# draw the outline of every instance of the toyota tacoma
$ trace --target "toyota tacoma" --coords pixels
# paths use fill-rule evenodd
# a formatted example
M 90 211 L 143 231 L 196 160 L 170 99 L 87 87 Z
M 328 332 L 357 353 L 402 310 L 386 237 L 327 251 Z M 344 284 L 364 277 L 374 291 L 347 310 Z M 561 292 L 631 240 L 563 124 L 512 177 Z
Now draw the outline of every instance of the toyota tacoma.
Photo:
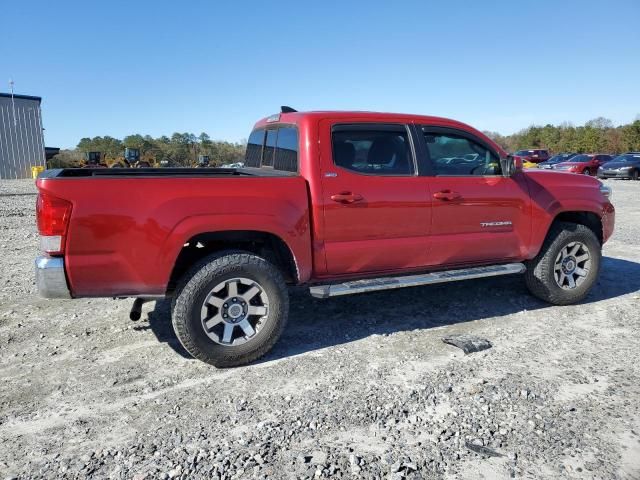
M 43 254 L 36 259 L 36 282 L 41 295 L 48 298 L 135 297 L 131 317 L 139 318 L 142 301 L 172 297 L 171 320 L 178 339 L 192 356 L 219 367 L 240 366 L 261 357 L 276 343 L 287 322 L 289 307 L 288 286 L 302 285 L 319 298 L 475 278 L 522 273 L 530 293 L 551 304 L 564 305 L 582 301 L 596 281 L 601 265 L 601 248 L 613 232 L 615 216 L 609 189 L 595 178 L 543 170 L 523 171 L 521 158 L 511 156 L 484 134 L 458 121 L 429 116 L 364 112 L 299 112 L 284 106 L 280 112 L 258 121 L 249 137 L 243 168 L 58 169 L 45 171 L 38 177 L 37 221 Z

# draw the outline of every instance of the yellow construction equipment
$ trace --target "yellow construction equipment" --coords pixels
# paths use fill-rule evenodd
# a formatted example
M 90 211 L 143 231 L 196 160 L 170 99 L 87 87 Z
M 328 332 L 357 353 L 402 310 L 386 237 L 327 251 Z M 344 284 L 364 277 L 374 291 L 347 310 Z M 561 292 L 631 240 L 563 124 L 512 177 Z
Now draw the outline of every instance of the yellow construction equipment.
M 141 156 L 139 149 L 126 147 L 123 155 L 115 157 L 108 155 L 103 156 L 103 160 L 102 163 L 109 168 L 147 168 L 151 167 L 155 168 L 160 166 L 158 163 L 154 154 L 150 152 L 146 152 Z
M 91 151 L 89 152 L 85 152 L 84 157 L 77 165 L 75 164 L 71 166 L 74 168 L 105 168 L 106 166 L 104 163 L 103 154 L 98 151 Z

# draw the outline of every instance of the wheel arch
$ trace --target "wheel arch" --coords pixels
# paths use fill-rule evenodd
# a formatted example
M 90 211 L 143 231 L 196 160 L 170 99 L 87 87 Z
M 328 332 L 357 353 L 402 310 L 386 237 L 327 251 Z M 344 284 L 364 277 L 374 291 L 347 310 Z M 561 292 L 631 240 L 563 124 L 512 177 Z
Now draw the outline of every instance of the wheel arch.
M 547 239 L 554 226 L 561 222 L 580 224 L 585 226 L 591 230 L 596 236 L 601 246 L 604 244 L 604 235 L 602 219 L 597 213 L 584 210 L 571 210 L 569 211 L 562 211 L 557 213 L 551 222 L 550 222 L 540 245 L 533 256 L 531 258 L 539 253 L 545 240 Z
M 250 252 L 263 257 L 280 269 L 286 282 L 292 284 L 298 283 L 300 279 L 300 272 L 294 252 L 286 242 L 279 236 L 271 232 L 259 230 L 225 230 L 223 231 L 206 231 L 191 236 L 184 244 L 179 252 L 173 265 L 167 286 L 167 294 L 171 294 L 174 290 L 180 279 L 193 265 L 202 259 L 214 253 L 226 250 L 240 250 Z

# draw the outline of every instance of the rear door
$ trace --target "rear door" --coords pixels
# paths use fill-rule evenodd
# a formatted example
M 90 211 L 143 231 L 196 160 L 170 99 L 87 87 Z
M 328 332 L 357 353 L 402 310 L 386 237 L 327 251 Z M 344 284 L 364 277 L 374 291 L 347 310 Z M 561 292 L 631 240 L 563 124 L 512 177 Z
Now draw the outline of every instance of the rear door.
M 418 176 L 414 144 L 407 124 L 341 123 L 335 120 L 322 120 L 320 125 L 321 174 L 323 195 L 324 249 L 328 275 L 361 274 L 408 269 L 428 264 L 427 239 L 431 212 L 426 177 Z
M 465 131 L 443 127 L 419 126 L 416 130 L 421 143 L 421 150 L 428 159 L 434 176 L 429 177 L 429 186 L 433 201 L 430 235 L 430 263 L 434 265 L 451 265 L 495 262 L 524 257 L 531 232 L 529 194 L 524 175 L 521 171 L 512 177 L 502 176 L 498 153 L 481 139 Z

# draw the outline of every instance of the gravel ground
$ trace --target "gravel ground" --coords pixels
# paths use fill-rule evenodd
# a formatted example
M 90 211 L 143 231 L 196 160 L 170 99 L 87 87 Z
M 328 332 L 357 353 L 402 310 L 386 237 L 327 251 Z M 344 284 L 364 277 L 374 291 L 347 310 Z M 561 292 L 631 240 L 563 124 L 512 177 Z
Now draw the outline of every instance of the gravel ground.
M 0 181 L 0 478 L 318 478 L 594 478 L 640 478 L 640 359 L 638 334 L 640 322 L 640 182 L 610 181 L 618 214 L 616 235 L 606 246 L 602 277 L 586 301 L 576 306 L 549 307 L 528 295 L 519 277 L 474 281 L 316 301 L 301 291 L 293 292 L 290 326 L 273 352 L 261 362 L 247 367 L 219 370 L 188 358 L 171 332 L 167 301 L 146 304 L 141 322 L 127 320 L 131 300 L 85 299 L 70 301 L 43 300 L 36 296 L 32 264 L 38 248 L 34 219 L 35 189 L 31 181 Z M 480 335 L 490 340 L 493 348 L 468 355 L 441 340 L 442 336 L 459 333 Z

